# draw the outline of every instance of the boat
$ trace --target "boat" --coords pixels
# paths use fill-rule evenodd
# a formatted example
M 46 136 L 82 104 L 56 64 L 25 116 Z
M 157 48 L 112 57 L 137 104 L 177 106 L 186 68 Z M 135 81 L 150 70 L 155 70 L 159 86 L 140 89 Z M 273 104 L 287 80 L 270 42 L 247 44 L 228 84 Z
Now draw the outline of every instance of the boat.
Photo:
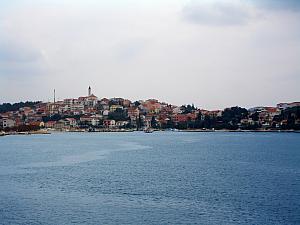
M 148 128 L 143 131 L 146 133 L 153 133 L 154 130 L 150 128 Z
M 16 134 L 21 135 L 31 135 L 31 133 L 29 132 L 19 132 Z
M 95 128 L 89 127 L 87 131 L 90 132 L 96 132 Z

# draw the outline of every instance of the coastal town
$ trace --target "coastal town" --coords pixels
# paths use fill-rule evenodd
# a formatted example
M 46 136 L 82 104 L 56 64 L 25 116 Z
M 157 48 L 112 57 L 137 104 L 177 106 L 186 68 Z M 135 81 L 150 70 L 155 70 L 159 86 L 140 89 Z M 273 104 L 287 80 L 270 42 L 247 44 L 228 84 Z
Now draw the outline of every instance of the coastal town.
M 91 87 L 88 87 L 88 91 L 87 96 L 76 98 L 65 99 L 61 101 L 55 101 L 55 92 L 53 102 L 35 102 L 17 103 L 13 104 L 7 103 L 0 105 L 0 131 L 2 135 L 9 134 L 29 132 L 44 133 L 55 131 L 83 132 L 86 131 L 94 132 L 101 131 L 126 131 L 145 130 L 198 131 L 216 131 L 220 130 L 235 131 L 295 131 L 300 130 L 300 102 L 280 103 L 273 107 L 255 107 L 247 109 L 236 106 L 220 110 L 215 110 L 211 111 L 198 108 L 192 104 L 177 106 L 153 99 L 133 101 L 121 98 L 99 98 L 92 93 Z

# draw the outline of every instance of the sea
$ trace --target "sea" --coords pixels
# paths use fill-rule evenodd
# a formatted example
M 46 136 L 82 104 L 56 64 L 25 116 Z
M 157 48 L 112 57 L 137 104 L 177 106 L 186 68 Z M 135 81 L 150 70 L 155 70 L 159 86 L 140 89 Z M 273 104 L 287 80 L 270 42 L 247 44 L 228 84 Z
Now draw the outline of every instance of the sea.
M 139 132 L 107 133 L 53 133 L 49 135 L 25 135 L 0 137 L 0 224 L 6 225 L 49 224 L 57 225 L 78 224 L 223 224 L 284 224 L 288 225 L 300 224 L 300 133 L 202 132 L 166 132 L 149 133 Z

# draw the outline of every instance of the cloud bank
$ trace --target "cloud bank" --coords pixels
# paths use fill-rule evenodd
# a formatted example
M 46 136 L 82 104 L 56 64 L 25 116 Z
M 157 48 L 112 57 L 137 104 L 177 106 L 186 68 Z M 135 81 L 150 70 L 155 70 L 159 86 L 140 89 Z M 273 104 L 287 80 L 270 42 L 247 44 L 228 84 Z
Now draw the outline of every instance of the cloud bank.
M 109 1 L 81 0 L 73 1 L 67 0 L 55 1 L 43 0 L 39 1 L 19 0 L 0 3 L 0 54 L 0 102 L 27 100 L 50 100 L 54 87 L 57 91 L 58 98 L 75 97 L 86 94 L 86 88 L 91 84 L 94 94 L 100 97 L 124 97 L 134 99 L 157 98 L 175 104 L 194 103 L 200 107 L 212 109 L 235 105 L 247 106 L 260 105 L 273 105 L 281 101 L 294 101 L 300 99 L 298 88 L 300 80 L 300 66 L 298 62 L 300 55 L 300 18 L 298 1 L 263 1 L 250 0 L 204 1 L 174 0 L 159 1 L 115 0 Z

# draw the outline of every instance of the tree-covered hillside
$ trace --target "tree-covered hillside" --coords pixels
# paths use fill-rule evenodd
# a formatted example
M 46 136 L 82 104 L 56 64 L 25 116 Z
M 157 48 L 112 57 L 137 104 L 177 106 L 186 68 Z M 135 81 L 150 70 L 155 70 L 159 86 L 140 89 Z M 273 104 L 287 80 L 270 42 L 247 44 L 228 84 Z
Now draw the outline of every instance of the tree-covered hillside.
M 0 104 L 0 113 L 3 113 L 11 111 L 16 111 L 20 109 L 18 108 L 27 107 L 33 107 L 37 104 L 41 102 L 39 101 L 35 102 L 27 101 L 26 102 L 12 103 L 14 104 L 8 103 L 6 103 Z

